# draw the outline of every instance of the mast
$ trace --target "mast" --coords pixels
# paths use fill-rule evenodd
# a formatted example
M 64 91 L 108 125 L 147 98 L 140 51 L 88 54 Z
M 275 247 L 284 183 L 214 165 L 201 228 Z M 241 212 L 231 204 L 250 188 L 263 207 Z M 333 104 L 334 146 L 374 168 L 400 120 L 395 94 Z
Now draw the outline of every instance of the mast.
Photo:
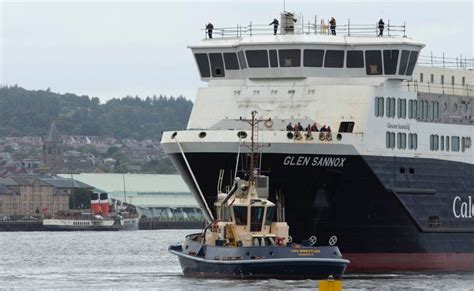
M 258 128 L 256 128 L 260 122 L 271 121 L 271 118 L 263 120 L 264 119 L 256 119 L 256 114 L 259 113 L 255 110 L 251 112 L 252 116 L 250 120 L 248 119 L 242 119 L 241 117 L 241 120 L 247 122 L 251 127 L 251 134 L 250 155 L 250 164 L 248 176 L 249 183 L 250 185 L 254 185 L 255 179 L 255 164 L 256 152 L 258 148 L 257 143 L 255 139 L 256 134 L 256 130 L 258 130 Z

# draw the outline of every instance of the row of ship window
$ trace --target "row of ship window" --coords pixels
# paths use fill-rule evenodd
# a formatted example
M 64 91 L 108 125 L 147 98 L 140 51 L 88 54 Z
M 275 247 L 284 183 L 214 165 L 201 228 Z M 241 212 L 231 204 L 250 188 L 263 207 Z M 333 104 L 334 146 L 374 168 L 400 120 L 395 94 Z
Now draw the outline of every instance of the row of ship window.
M 396 144 L 398 149 L 407 149 L 407 135 L 408 134 L 404 133 L 386 132 L 386 148 L 393 149 L 394 149 Z M 412 150 L 416 150 L 418 145 L 417 138 L 417 134 L 413 134 L 411 133 L 409 134 L 408 135 L 408 149 Z
M 457 152 L 461 151 L 464 152 L 466 148 L 470 148 L 471 142 L 470 137 L 448 136 L 440 136 L 433 133 L 430 137 L 430 151 L 450 151 Z
M 202 78 L 215 77 L 225 77 L 225 70 L 237 70 L 249 68 L 301 67 L 301 63 L 305 67 L 345 68 L 365 68 L 367 75 L 393 75 L 397 74 L 397 66 L 399 75 L 404 75 L 411 76 L 415 67 L 418 56 L 418 51 L 398 50 L 349 50 L 351 51 L 339 50 L 307 49 L 302 50 L 298 49 L 275 49 L 271 50 L 248 50 L 235 52 L 217 53 L 195 53 L 195 58 L 199 68 Z M 301 51 L 303 51 L 303 60 L 301 60 Z
M 441 84 L 445 84 L 445 77 L 446 76 L 442 75 L 440 77 L 440 82 Z M 435 78 L 434 74 L 430 74 L 430 83 L 434 83 L 435 79 Z M 424 74 L 422 73 L 420 73 L 420 77 L 419 80 L 420 82 L 424 82 Z M 464 86 L 466 85 L 465 81 L 465 77 L 463 76 L 461 79 L 461 85 Z M 455 85 L 455 76 L 451 76 L 451 85 Z
M 403 119 L 407 118 L 407 99 L 398 98 L 400 99 L 393 98 L 375 97 L 375 105 L 374 112 L 376 117 L 384 117 L 395 118 L 395 116 Z M 440 110 L 439 109 L 439 102 L 435 101 L 419 100 L 409 100 L 408 105 L 408 119 L 418 119 L 426 121 L 434 121 L 439 119 Z M 420 109 L 418 113 L 418 106 L 420 106 Z M 455 105 L 456 109 L 457 111 L 457 105 Z
M 430 151 L 450 151 L 455 152 L 464 151 L 471 146 L 471 140 L 469 137 L 449 136 L 441 136 L 434 134 L 430 135 Z M 399 132 L 398 133 L 386 131 L 386 148 L 391 149 L 407 149 L 407 134 Z M 417 138 L 417 134 L 411 133 L 408 136 L 408 150 L 416 150 L 418 145 Z

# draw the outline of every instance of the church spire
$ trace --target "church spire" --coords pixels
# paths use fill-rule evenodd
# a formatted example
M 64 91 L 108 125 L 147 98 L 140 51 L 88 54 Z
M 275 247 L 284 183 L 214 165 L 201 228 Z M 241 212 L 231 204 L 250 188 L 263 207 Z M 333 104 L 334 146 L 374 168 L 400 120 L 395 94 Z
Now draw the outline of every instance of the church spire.
M 62 140 L 57 130 L 56 125 L 54 120 L 50 127 L 49 132 L 46 138 L 46 141 L 61 143 L 62 141 Z

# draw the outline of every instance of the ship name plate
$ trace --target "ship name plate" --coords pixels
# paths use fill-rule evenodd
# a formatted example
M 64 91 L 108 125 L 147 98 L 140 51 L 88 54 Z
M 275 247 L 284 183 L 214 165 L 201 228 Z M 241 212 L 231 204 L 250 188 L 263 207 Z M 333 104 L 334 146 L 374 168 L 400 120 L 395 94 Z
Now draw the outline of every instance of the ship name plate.
M 308 156 L 290 156 L 285 157 L 283 161 L 283 165 L 288 166 L 301 166 L 324 167 L 344 167 L 344 163 L 347 158 L 343 157 L 326 157 L 314 156 L 316 157 Z
M 397 124 L 387 123 L 387 128 L 390 129 L 399 129 L 408 130 L 409 132 L 410 128 L 410 124 Z

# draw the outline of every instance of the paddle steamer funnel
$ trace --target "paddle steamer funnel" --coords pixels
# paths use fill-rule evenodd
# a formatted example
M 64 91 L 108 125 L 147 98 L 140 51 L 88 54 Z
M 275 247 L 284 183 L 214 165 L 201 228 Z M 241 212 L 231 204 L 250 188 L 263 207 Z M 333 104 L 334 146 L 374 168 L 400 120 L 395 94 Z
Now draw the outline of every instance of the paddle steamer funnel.
M 223 181 L 230 181 L 248 167 L 248 145 L 251 135 L 250 127 L 239 120 L 250 117 L 250 111 L 257 110 L 262 119 L 272 119 L 267 123 L 260 123 L 257 138 L 262 156 L 260 168 L 270 172 L 269 199 L 274 202 L 280 197 L 292 237 L 296 242 L 314 235 L 320 244 L 336 243 L 351 262 L 350 270 L 364 270 L 474 269 L 474 219 L 471 214 L 470 202 L 474 192 L 474 160 L 471 142 L 474 132 L 472 87 L 474 71 L 463 68 L 456 70 L 441 69 L 445 82 L 435 89 L 435 83 L 425 83 L 431 74 L 441 74 L 425 69 L 425 82 L 414 82 L 413 77 L 422 67 L 415 67 L 424 44 L 406 37 L 404 25 L 394 26 L 387 19 L 383 37 L 378 37 L 377 25 L 363 26 L 338 23 L 335 36 L 329 34 L 326 19 L 322 26 L 317 18 L 314 25 L 298 18 L 299 32 L 282 34 L 280 30 L 273 36 L 273 25 L 236 26 L 232 28 L 214 29 L 212 39 L 204 39 L 190 46 L 201 80 L 208 84 L 199 88 L 186 131 L 163 132 L 162 146 L 211 220 L 214 213 L 219 172 L 224 169 Z M 289 124 L 314 125 L 319 130 L 296 132 L 286 128 Z M 448 76 L 455 76 L 455 80 L 448 85 Z M 329 126 L 333 132 L 320 132 Z

